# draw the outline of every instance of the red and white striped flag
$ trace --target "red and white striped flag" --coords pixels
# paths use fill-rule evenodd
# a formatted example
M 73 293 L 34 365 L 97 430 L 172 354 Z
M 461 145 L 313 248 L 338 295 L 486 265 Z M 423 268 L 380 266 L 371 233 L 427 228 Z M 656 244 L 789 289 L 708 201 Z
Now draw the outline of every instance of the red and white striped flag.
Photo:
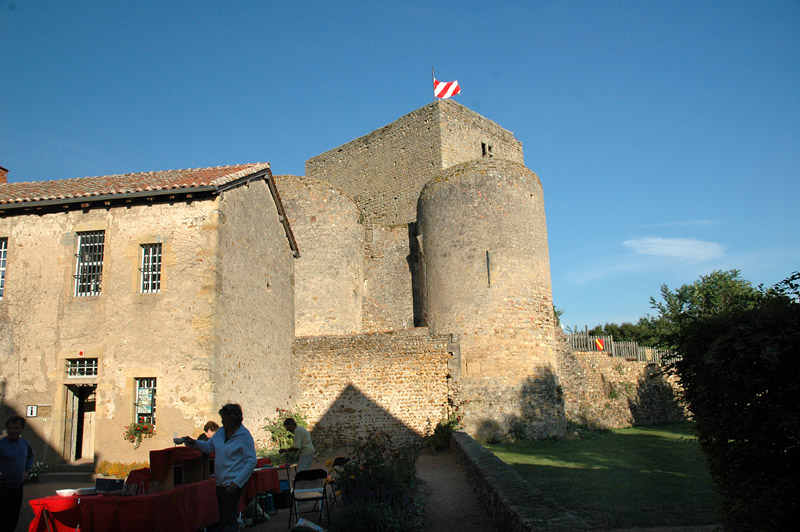
M 433 82 L 434 84 L 434 96 L 442 99 L 449 98 L 456 95 L 460 93 L 460 87 L 457 81 L 447 82 L 438 81 L 434 78 Z

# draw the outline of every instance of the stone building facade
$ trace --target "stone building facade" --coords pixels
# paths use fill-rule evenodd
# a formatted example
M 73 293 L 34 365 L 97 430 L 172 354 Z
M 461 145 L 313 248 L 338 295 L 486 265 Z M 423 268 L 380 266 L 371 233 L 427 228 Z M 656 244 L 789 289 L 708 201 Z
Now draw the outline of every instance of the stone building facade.
M 37 456 L 46 461 L 95 457 L 127 461 L 141 460 L 148 449 L 170 446 L 173 433 L 192 434 L 209 419 L 216 419 L 219 405 L 230 401 L 245 404 L 246 421 L 257 425 L 267 414 L 267 405 L 282 401 L 293 392 L 293 376 L 288 364 L 294 336 L 293 257 L 296 246 L 282 216 L 268 164 L 88 178 L 50 182 L 5 184 L 0 187 L 0 234 L 7 246 L 4 289 L 0 303 L 0 387 L 4 418 L 12 412 L 31 416 L 28 435 L 36 444 Z M 139 452 L 122 440 L 125 427 L 139 419 L 156 422 L 156 436 L 145 439 Z
M 170 445 L 173 433 L 196 433 L 225 401 L 243 403 L 246 423 L 259 443 L 265 441 L 264 419 L 295 403 L 306 412 L 315 439 L 323 445 L 339 446 L 382 429 L 404 440 L 430 431 L 450 404 L 462 406 L 467 430 L 482 439 L 560 436 L 582 402 L 598 400 L 578 362 L 565 362 L 554 319 L 543 189 L 538 176 L 524 166 L 522 146 L 512 133 L 454 101 L 440 99 L 373 132 L 306 161 L 306 176 L 273 175 L 268 165 L 260 164 L 28 183 L 0 183 L 0 236 L 3 282 L 0 303 L 0 414 L 29 413 L 41 456 L 71 460 L 81 456 L 129 461 L 147 456 L 141 451 Z M 136 451 L 121 438 L 125 425 L 154 414 L 157 434 Z M 102 238 L 102 264 L 82 257 L 85 237 Z M 158 250 L 159 290 L 143 290 L 143 270 L 148 271 Z

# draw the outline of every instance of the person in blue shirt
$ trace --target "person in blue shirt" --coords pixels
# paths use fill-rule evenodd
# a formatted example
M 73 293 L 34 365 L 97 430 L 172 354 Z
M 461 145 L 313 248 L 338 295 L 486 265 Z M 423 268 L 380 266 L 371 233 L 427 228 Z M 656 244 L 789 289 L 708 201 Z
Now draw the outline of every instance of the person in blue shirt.
M 20 437 L 27 421 L 19 415 L 13 415 L 6 420 L 7 437 L 0 439 L 0 532 L 13 532 L 17 525 L 23 500 L 23 484 L 33 467 L 34 453 L 31 445 L 27 439 Z
M 237 532 L 238 504 L 244 487 L 252 474 L 257 462 L 254 441 L 249 430 L 242 425 L 243 415 L 241 406 L 237 404 L 226 404 L 218 411 L 222 421 L 222 429 L 217 431 L 208 441 L 199 441 L 185 435 L 184 443 L 207 454 L 214 454 L 216 489 L 221 521 L 220 525 L 223 532 Z

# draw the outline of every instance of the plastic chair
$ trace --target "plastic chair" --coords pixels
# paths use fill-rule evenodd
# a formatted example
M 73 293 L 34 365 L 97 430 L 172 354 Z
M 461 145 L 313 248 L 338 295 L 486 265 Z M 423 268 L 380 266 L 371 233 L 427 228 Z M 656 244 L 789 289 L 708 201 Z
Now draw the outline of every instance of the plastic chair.
M 329 511 L 328 506 L 325 480 L 327 477 L 327 472 L 323 469 L 311 469 L 297 472 L 294 478 L 291 492 L 289 522 L 289 527 L 292 527 L 293 518 L 297 518 L 300 514 L 316 512 L 317 503 L 320 504 L 318 521 L 320 525 L 324 514 L 328 516 Z M 312 510 L 300 511 L 300 504 L 314 502 L 314 507 Z M 315 484 L 315 486 L 308 488 L 309 487 L 298 486 L 298 483 Z

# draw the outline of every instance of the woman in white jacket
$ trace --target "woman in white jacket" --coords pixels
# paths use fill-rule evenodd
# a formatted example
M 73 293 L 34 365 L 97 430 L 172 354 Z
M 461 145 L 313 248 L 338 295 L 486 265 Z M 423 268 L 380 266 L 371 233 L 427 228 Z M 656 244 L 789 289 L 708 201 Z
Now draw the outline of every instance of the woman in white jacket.
M 222 532 L 234 532 L 238 530 L 237 518 L 239 501 L 243 490 L 257 463 L 254 441 L 250 432 L 242 425 L 243 415 L 240 404 L 226 404 L 218 411 L 222 421 L 222 430 L 218 430 L 208 441 L 198 441 L 188 436 L 184 437 L 184 443 L 207 454 L 214 454 L 214 462 L 217 497 L 221 520 L 220 525 Z

